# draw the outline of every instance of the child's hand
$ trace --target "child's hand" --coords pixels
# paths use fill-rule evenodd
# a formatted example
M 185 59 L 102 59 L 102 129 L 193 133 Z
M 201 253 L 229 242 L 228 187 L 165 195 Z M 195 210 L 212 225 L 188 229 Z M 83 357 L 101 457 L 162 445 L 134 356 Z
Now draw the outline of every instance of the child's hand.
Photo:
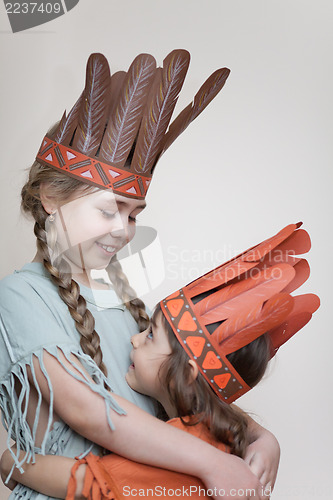
M 216 456 L 214 462 L 210 461 L 202 465 L 202 469 L 200 478 L 204 483 L 209 493 L 215 500 L 219 500 L 227 497 L 231 497 L 236 500 L 267 500 L 270 496 L 265 494 L 263 486 L 259 480 L 252 472 L 247 464 L 240 458 L 234 455 L 230 455 L 217 450 L 220 455 Z
M 258 438 L 248 446 L 244 459 L 249 466 L 251 470 L 257 477 L 267 490 L 271 489 L 272 492 L 275 483 L 279 464 L 280 454 L 280 447 L 278 441 L 272 433 L 265 429 L 261 428 L 262 429 Z
M 2 455 L 0 461 L 0 468 L 1 480 L 2 480 L 4 484 L 10 471 L 13 465 L 13 459 L 11 454 L 9 450 L 7 448 Z M 6 486 L 7 487 L 11 490 L 13 490 L 17 484 L 16 480 L 10 479 Z

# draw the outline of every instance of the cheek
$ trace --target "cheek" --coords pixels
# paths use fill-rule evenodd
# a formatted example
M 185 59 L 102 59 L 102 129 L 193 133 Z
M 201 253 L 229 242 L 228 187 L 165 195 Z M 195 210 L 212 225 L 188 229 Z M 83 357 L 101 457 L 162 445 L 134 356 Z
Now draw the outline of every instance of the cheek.
M 127 231 L 128 238 L 128 242 L 129 242 L 134 238 L 136 231 L 136 224 L 134 223 L 130 223 L 128 227 L 128 233 Z
M 63 217 L 63 221 L 58 227 L 58 233 L 60 241 L 65 242 L 71 246 L 75 246 L 79 244 L 83 244 L 87 241 L 97 238 L 107 232 L 105 227 L 106 225 L 102 219 L 95 214 L 90 212 L 84 212 L 67 215 L 67 217 Z

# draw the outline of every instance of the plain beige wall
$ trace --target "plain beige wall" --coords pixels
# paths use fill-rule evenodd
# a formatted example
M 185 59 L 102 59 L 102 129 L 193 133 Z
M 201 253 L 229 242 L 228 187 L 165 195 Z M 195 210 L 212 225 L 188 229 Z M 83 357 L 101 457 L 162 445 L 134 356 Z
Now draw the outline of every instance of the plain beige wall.
M 332 268 L 331 194 L 332 188 L 331 158 L 332 148 L 332 2 L 328 0 L 228 0 L 190 0 L 92 1 L 82 0 L 70 13 L 48 24 L 26 32 L 12 34 L 2 5 L 0 30 L 1 44 L 1 165 L 0 169 L 1 247 L 0 276 L 4 276 L 31 259 L 34 252 L 32 225 L 19 216 L 19 194 L 27 168 L 32 161 L 45 131 L 72 105 L 82 89 L 87 55 L 99 50 L 108 57 L 112 70 L 125 69 L 139 51 L 153 53 L 160 63 L 168 52 L 176 47 L 185 47 L 192 53 L 192 63 L 179 104 L 180 109 L 188 103 L 205 78 L 219 66 L 229 66 L 232 72 L 223 92 L 160 161 L 148 199 L 148 207 L 139 222 L 157 228 L 164 254 L 166 280 L 145 298 L 150 304 L 219 262 L 269 236 L 288 223 L 303 220 L 312 237 L 313 246 L 309 259 L 312 269 L 311 281 L 303 286 L 303 291 L 314 291 L 321 296 L 322 306 L 310 324 L 281 351 L 264 382 L 238 402 L 241 406 L 260 415 L 260 420 L 277 435 L 282 447 L 281 467 L 273 499 L 329 500 L 333 497 L 331 482 L 332 416 L 331 363 L 332 341 L 330 311 Z M 1 500 L 7 498 L 6 489 L 0 489 Z

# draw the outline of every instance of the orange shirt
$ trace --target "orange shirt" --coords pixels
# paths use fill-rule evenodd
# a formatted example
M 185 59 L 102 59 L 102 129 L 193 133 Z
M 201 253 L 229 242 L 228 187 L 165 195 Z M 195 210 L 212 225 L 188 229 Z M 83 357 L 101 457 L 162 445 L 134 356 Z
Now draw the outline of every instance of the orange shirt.
M 174 500 L 178 498 L 191 498 L 191 500 L 200 500 L 211 497 L 204 493 L 205 488 L 202 482 L 196 477 L 138 463 L 113 454 L 100 457 L 90 454 L 86 458 L 77 462 L 72 469 L 72 476 L 69 483 L 66 500 L 74 500 L 75 486 L 75 471 L 82 462 L 87 465 L 83 495 L 90 500 L 123 500 L 127 498 L 131 500 L 136 497 L 154 499 L 160 498 Z M 178 417 L 167 422 L 168 423 L 209 443 L 225 452 L 230 452 L 227 446 L 213 439 L 206 426 L 199 424 L 192 426 L 185 426 Z

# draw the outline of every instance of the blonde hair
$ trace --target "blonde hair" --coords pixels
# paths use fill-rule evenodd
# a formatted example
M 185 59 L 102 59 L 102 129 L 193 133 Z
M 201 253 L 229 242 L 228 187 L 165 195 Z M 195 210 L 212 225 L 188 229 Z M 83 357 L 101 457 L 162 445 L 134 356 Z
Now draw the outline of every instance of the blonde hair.
M 60 206 L 76 196 L 88 194 L 97 189 L 50 167 L 44 166 L 36 161 L 30 169 L 28 180 L 21 190 L 21 207 L 24 212 L 31 215 L 35 221 L 34 230 L 37 240 L 37 250 L 43 261 L 44 267 L 50 275 L 52 282 L 57 286 L 60 297 L 66 304 L 71 315 L 75 322 L 76 328 L 80 335 L 80 343 L 82 350 L 94 360 L 102 372 L 107 376 L 107 369 L 103 362 L 103 357 L 100 345 L 100 338 L 95 329 L 95 321 L 93 316 L 87 308 L 86 301 L 80 293 L 80 288 L 77 282 L 73 279 L 69 264 L 60 255 L 56 248 L 56 235 L 50 223 L 50 231 L 46 231 L 46 222 L 49 215 L 45 210 L 41 202 L 40 189 L 43 183 L 47 184 L 50 191 Z M 136 297 L 135 292 L 130 286 L 126 276 L 122 270 L 120 263 L 114 257 L 107 270 L 116 292 L 132 315 L 141 331 L 147 328 L 149 320 L 144 303 Z

